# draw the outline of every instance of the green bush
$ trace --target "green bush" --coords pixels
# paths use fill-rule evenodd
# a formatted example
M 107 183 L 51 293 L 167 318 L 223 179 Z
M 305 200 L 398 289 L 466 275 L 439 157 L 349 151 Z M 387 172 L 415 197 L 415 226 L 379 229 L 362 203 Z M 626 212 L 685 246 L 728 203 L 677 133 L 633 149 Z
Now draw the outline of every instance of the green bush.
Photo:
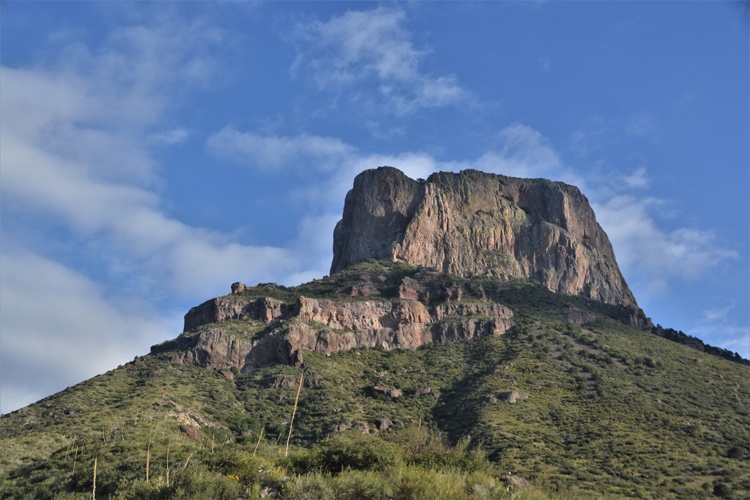
M 161 475 L 154 478 L 148 483 L 144 480 L 126 481 L 120 484 L 116 500 L 187 500 L 200 499 L 223 500 L 234 500 L 243 493 L 243 488 L 235 480 L 211 471 L 203 465 L 197 465 L 172 471 L 168 483 L 165 475 Z
M 337 435 L 330 440 L 319 452 L 319 463 L 326 470 L 333 472 L 339 472 L 346 469 L 363 470 L 373 470 L 385 467 L 396 466 L 404 463 L 405 457 L 403 449 L 395 443 L 389 442 L 373 436 L 358 433 L 354 431 Z

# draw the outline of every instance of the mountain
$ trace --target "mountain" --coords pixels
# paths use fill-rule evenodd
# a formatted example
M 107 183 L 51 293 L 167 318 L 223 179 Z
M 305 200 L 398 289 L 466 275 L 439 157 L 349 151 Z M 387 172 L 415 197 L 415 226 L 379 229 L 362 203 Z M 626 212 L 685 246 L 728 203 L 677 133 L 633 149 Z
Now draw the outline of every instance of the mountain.
M 458 173 L 435 172 L 426 180 L 412 180 L 394 167 L 381 167 L 358 174 L 353 189 L 347 194 L 343 217 L 335 229 L 332 274 L 369 258 L 404 262 L 462 276 L 490 276 L 536 280 L 552 291 L 583 296 L 611 304 L 636 306 L 636 302 L 616 263 L 614 252 L 606 234 L 598 224 L 587 199 L 576 187 L 543 179 L 521 179 L 469 170 Z
M 542 180 L 523 180 L 478 173 L 436 174 L 426 181 L 412 181 L 395 169 L 381 168 L 358 175 L 336 232 L 333 274 L 296 287 L 234 283 L 228 295 L 209 300 L 187 312 L 183 332 L 127 364 L 0 418 L 0 498 L 92 498 L 124 498 L 399 498 L 745 498 L 750 495 L 750 379 L 746 362 L 665 327 L 652 327 L 619 274 L 613 251 L 585 199 L 574 187 Z M 473 263 L 462 254 L 481 256 L 482 232 L 514 241 L 504 261 L 497 246 Z M 558 287 L 578 275 L 588 286 L 561 291 Z M 292 450 L 286 458 L 285 448 L 290 429 Z M 435 249 L 443 249 L 439 262 L 431 260 Z

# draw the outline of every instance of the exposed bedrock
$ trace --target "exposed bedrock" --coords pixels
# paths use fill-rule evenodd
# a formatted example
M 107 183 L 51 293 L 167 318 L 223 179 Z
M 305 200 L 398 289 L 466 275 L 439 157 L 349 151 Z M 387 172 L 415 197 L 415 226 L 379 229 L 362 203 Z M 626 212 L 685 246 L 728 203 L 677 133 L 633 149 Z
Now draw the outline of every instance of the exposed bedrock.
M 437 306 L 432 315 L 422 303 L 412 300 L 343 302 L 301 297 L 293 306 L 268 298 L 244 299 L 237 297 L 226 297 L 211 300 L 191 310 L 185 317 L 186 333 L 173 341 L 152 348 L 153 354 L 159 354 L 173 362 L 195 365 L 213 369 L 222 369 L 234 366 L 245 372 L 273 362 L 301 366 L 304 362 L 303 351 L 313 351 L 328 355 L 340 351 L 358 348 L 415 349 L 432 342 L 451 343 L 486 335 L 502 335 L 513 325 L 509 320 L 513 315 L 509 308 L 498 304 L 446 304 Z M 257 339 L 241 340 L 223 330 L 221 322 L 229 319 L 259 321 L 272 325 L 278 322 L 278 328 Z M 214 324 L 205 330 L 187 335 L 205 324 Z
M 334 257 L 331 269 L 332 274 L 369 258 L 405 262 L 463 276 L 482 275 L 535 279 L 552 291 L 584 296 L 607 303 L 635 306 L 636 302 L 619 270 L 609 239 L 598 223 L 586 197 L 574 186 L 542 179 L 521 179 L 469 170 L 458 173 L 435 173 L 425 181 L 414 181 L 392 166 L 363 171 L 355 179 L 353 189 L 347 193 L 343 215 L 334 232 Z

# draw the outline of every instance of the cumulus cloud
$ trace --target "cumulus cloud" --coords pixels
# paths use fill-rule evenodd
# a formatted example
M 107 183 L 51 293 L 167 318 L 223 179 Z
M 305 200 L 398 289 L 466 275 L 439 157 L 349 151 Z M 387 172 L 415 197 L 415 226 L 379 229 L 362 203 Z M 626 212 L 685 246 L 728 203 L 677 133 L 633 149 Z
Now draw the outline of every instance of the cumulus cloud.
M 101 136 L 111 138 L 110 142 L 129 143 L 131 155 L 121 168 L 144 169 L 146 173 L 137 175 L 138 182 L 126 182 L 125 176 L 113 174 L 114 166 L 97 164 L 89 158 L 98 156 L 99 150 L 88 155 L 80 151 L 85 149 L 85 141 L 76 141 L 77 137 L 90 134 L 86 129 L 77 135 L 72 116 L 61 123 L 66 140 L 74 140 L 81 150 L 69 155 L 55 147 L 47 147 L 48 142 L 56 143 L 58 138 L 48 131 L 49 141 L 38 140 L 45 132 L 39 128 L 37 134 L 19 134 L 14 120 L 16 116 L 14 106 L 5 102 L 15 102 L 18 72 L 2 70 L 4 81 L 2 131 L 3 194 L 18 206 L 53 217 L 87 237 L 104 232 L 120 249 L 141 260 L 162 277 L 162 284 L 170 286 L 175 292 L 187 294 L 231 280 L 236 268 L 255 262 L 258 278 L 267 278 L 272 268 L 282 272 L 291 266 L 289 252 L 279 248 L 245 246 L 232 242 L 228 237 L 209 230 L 194 228 L 167 216 L 160 210 L 160 199 L 157 193 L 140 186 L 153 173 L 148 169 L 154 163 L 142 143 L 122 132 L 95 131 Z M 34 111 L 30 101 L 27 106 Z
M 606 231 L 615 249 L 619 265 L 626 276 L 634 276 L 640 281 L 646 283 L 649 293 L 654 294 L 665 292 L 669 289 L 669 283 L 675 278 L 685 282 L 693 281 L 713 271 L 726 260 L 739 257 L 735 251 L 726 249 L 717 244 L 715 236 L 711 231 L 705 231 L 689 228 L 681 228 L 668 232 L 660 229 L 649 211 L 663 202 L 655 198 L 640 198 L 630 195 L 618 195 L 602 203 L 595 203 L 594 207 L 598 221 Z
M 180 316 L 154 310 L 146 301 L 120 297 L 116 301 L 106 297 L 103 288 L 84 276 L 58 263 L 27 251 L 2 253 L 0 267 L 2 286 L 2 313 L 0 317 L 0 327 L 3 333 L 0 412 L 6 413 L 130 360 L 135 356 L 147 353 L 150 346 L 173 336 L 180 331 Z
M 314 21 L 298 27 L 293 37 L 299 51 L 291 69 L 292 75 L 303 75 L 311 79 L 319 90 L 331 90 L 338 93 L 351 91 L 349 97 L 360 102 L 364 95 L 375 102 L 385 102 L 390 111 L 398 115 L 406 115 L 423 108 L 440 107 L 470 102 L 472 98 L 469 92 L 460 86 L 455 75 L 434 76 L 421 70 L 422 62 L 429 54 L 429 50 L 415 47 L 411 40 L 411 33 L 403 27 L 406 17 L 404 10 L 381 6 L 375 9 L 364 11 L 350 11 L 339 17 L 334 17 L 327 22 Z M 355 83 L 359 85 L 356 92 L 352 89 Z
M 70 43 L 56 61 L 31 68 L 0 68 L 3 91 L 0 95 L 0 160 L 3 169 L 2 198 L 4 217 L 33 222 L 20 230 L 14 225 L 4 227 L 2 262 L 2 411 L 8 411 L 149 351 L 147 346 L 179 333 L 179 320 L 169 311 L 154 311 L 147 304 L 155 298 L 150 290 L 141 298 L 132 287 L 97 283 L 92 277 L 89 259 L 73 257 L 74 268 L 53 256 L 56 236 L 65 232 L 66 244 L 89 249 L 97 241 L 110 275 L 126 275 L 131 282 L 154 283 L 172 300 L 222 291 L 243 272 L 243 279 L 266 281 L 297 271 L 300 265 L 290 249 L 240 244 L 229 235 L 189 225 L 167 214 L 161 206 L 161 179 L 150 149 L 155 143 L 176 144 L 188 137 L 186 129 L 179 127 L 164 131 L 163 121 L 176 96 L 193 86 L 202 86 L 212 79 L 216 60 L 207 56 L 206 47 L 221 41 L 221 33 L 199 23 L 184 25 L 165 23 L 156 28 L 145 26 L 118 27 L 102 46 L 94 51 L 79 43 Z M 14 241 L 14 249 L 8 250 L 8 240 Z

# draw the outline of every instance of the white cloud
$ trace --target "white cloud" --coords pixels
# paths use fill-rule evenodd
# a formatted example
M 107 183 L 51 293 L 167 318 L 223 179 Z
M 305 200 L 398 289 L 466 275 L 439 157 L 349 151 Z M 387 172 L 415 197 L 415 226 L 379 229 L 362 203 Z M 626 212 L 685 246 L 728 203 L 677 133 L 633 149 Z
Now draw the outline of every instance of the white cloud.
M 737 258 L 737 253 L 717 246 L 713 232 L 687 228 L 682 228 L 667 232 L 660 229 L 649 212 L 652 208 L 660 205 L 662 201 L 652 198 L 639 198 L 629 195 L 618 195 L 603 203 L 593 205 L 598 221 L 607 233 L 615 249 L 618 262 L 625 275 L 633 277 L 647 285 L 648 291 L 652 294 L 662 293 L 669 289 L 669 283 L 675 278 L 685 282 L 693 281 L 709 273 L 726 260 Z
M 547 56 L 540 58 L 539 63 L 540 67 L 543 72 L 548 73 L 551 69 L 551 61 L 550 57 Z
M 750 360 L 750 327 L 744 326 L 739 326 L 728 317 L 730 313 L 736 306 L 735 300 L 722 307 L 711 309 L 707 309 L 703 311 L 703 318 L 691 329 L 687 333 L 700 338 L 709 344 L 736 352 L 745 358 Z
M 150 143 L 160 145 L 167 145 L 167 146 L 180 144 L 184 142 L 190 134 L 190 131 L 183 128 L 178 128 L 151 134 L 148 139 Z
M 159 167 L 148 148 L 156 142 L 178 144 L 189 132 L 178 127 L 165 132 L 162 123 L 175 98 L 194 85 L 205 85 L 212 77 L 215 60 L 207 56 L 206 47 L 221 40 L 221 34 L 199 23 L 183 26 L 168 23 L 158 28 L 139 26 L 119 29 L 95 52 L 80 44 L 71 43 L 53 64 L 27 69 L 0 68 L 3 90 L 0 94 L 0 157 L 3 179 L 1 188 L 4 217 L 21 217 L 53 230 L 38 229 L 27 242 L 28 234 L 4 233 L 3 241 L 14 240 L 15 253 L 7 253 L 7 242 L 2 257 L 2 328 L 3 340 L 2 411 L 7 411 L 146 352 L 149 346 L 179 332 L 177 319 L 157 314 L 146 305 L 153 295 L 138 298 L 133 288 L 100 285 L 87 276 L 88 259 L 80 258 L 76 272 L 52 258 L 53 234 L 70 233 L 68 244 L 84 246 L 94 240 L 112 254 L 99 260 L 112 268 L 110 275 L 122 274 L 122 262 L 136 275 L 126 277 L 133 282 L 158 283 L 161 296 L 170 296 L 171 304 L 183 298 L 226 292 L 233 280 L 268 281 L 297 271 L 299 264 L 292 251 L 274 247 L 241 245 L 228 235 L 188 225 L 166 214 L 161 207 Z M 47 256 L 27 250 L 39 247 Z M 35 232 L 33 224 L 23 231 Z
M 106 298 L 103 288 L 82 275 L 58 263 L 25 251 L 2 254 L 0 266 L 2 286 L 0 325 L 3 333 L 1 376 L 3 384 L 0 403 L 0 412 L 6 413 L 59 390 L 133 359 L 133 356 L 146 354 L 150 346 L 173 336 L 181 330 L 181 315 L 156 312 L 146 301 L 130 298 Z
M 398 115 L 407 115 L 421 108 L 440 107 L 471 102 L 472 96 L 459 85 L 454 75 L 435 76 L 425 73 L 420 67 L 429 50 L 416 48 L 411 41 L 411 34 L 402 26 L 407 16 L 403 10 L 380 6 L 374 10 L 364 11 L 350 11 L 325 23 L 315 21 L 298 27 L 293 40 L 297 42 L 298 54 L 291 70 L 293 75 L 302 74 L 311 78 L 319 90 L 332 90 L 338 93 L 351 91 L 350 98 L 361 104 L 362 99 L 386 103 L 390 111 Z M 363 84 L 355 91 L 350 88 L 355 84 Z
M 305 134 L 295 137 L 262 136 L 254 133 L 242 133 L 229 126 L 207 138 L 207 148 L 216 156 L 229 160 L 235 163 L 251 165 L 261 170 L 275 170 L 302 166 L 313 162 L 316 169 L 328 170 L 336 168 L 341 159 L 353 153 L 355 148 L 344 143 L 339 139 Z
M 624 182 L 628 187 L 635 188 L 643 188 L 648 187 L 648 179 L 646 175 L 646 170 L 644 167 L 640 167 L 634 172 L 630 175 L 621 177 Z

